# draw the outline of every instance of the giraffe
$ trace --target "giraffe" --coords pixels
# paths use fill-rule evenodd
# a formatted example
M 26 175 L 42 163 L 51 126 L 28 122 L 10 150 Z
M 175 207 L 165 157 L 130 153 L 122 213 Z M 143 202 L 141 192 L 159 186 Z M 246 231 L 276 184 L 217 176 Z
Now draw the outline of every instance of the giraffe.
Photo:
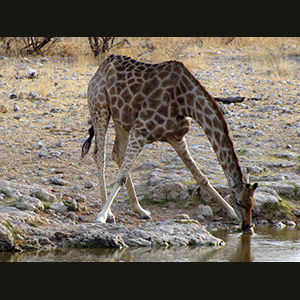
M 121 187 L 125 184 L 129 196 L 132 209 L 141 218 L 150 219 L 150 212 L 142 208 L 138 200 L 130 174 L 130 168 L 145 145 L 158 141 L 166 142 L 170 144 L 190 171 L 198 184 L 206 190 L 225 210 L 232 218 L 242 221 L 244 231 L 249 233 L 252 229 L 252 218 L 251 211 L 254 199 L 253 194 L 258 184 L 251 186 L 246 181 L 238 161 L 225 119 L 215 100 L 181 62 L 173 61 L 151 64 L 138 61 L 126 56 L 112 54 L 104 60 L 88 84 L 88 105 L 93 126 L 89 130 L 89 137 L 82 147 L 82 159 L 88 152 L 93 138 L 95 135 L 95 146 L 93 156 L 98 170 L 100 185 L 100 195 L 102 203 L 102 209 L 95 220 L 103 223 L 108 222 L 116 222 L 110 208 L 112 203 Z M 229 203 L 223 199 L 210 183 L 207 177 L 200 170 L 191 156 L 186 141 L 185 135 L 189 130 L 191 117 L 202 127 L 214 150 L 228 182 L 230 193 Z M 107 129 L 111 116 L 115 126 L 116 136 L 113 149 L 113 157 L 119 168 L 111 193 L 107 196 L 105 180 L 105 163 L 106 155 L 105 150 Z

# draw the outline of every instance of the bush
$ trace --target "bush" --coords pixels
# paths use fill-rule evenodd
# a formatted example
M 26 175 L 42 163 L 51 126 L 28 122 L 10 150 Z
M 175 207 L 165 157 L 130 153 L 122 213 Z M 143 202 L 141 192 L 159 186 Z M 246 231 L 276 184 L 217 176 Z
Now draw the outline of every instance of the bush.
M 21 55 L 39 55 L 44 53 L 48 50 L 49 50 L 51 46 L 59 40 L 59 37 L 1 37 L 2 44 L 2 48 L 7 52 L 13 51 Z
M 92 51 L 94 55 L 94 57 L 97 57 L 100 53 L 104 53 L 108 51 L 113 45 L 113 44 L 115 37 L 88 37 L 89 43 Z

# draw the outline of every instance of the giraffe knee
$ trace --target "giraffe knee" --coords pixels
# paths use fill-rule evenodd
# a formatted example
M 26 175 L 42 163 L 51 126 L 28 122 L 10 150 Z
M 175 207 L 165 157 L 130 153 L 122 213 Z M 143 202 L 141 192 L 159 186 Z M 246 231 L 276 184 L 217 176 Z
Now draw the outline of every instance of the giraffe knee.
M 201 181 L 199 181 L 199 184 L 202 186 L 207 186 L 209 182 L 208 178 L 205 174 L 201 179 Z
M 123 185 L 126 183 L 127 179 L 127 177 L 125 176 L 123 177 L 122 177 L 120 182 L 122 186 Z

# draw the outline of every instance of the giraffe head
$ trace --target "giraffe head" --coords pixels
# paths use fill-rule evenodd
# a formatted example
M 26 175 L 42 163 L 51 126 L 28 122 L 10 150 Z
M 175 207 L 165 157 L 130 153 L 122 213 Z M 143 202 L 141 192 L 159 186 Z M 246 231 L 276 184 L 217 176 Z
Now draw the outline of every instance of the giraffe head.
M 248 183 L 247 182 L 244 186 L 243 190 L 240 197 L 240 200 L 236 201 L 237 205 L 242 208 L 241 209 L 242 221 L 242 232 L 244 233 L 248 233 L 253 234 L 252 215 L 252 209 L 255 202 L 254 196 L 254 192 L 258 185 L 257 183 L 253 184 L 253 186 L 252 186 Z

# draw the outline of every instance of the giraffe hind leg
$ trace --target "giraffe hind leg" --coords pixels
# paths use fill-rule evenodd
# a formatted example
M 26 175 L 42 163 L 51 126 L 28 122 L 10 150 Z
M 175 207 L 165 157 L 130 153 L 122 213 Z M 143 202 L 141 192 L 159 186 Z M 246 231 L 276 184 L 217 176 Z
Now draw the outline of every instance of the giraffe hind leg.
M 128 177 L 126 183 L 126 187 L 130 200 L 131 205 L 133 212 L 137 213 L 138 214 L 138 218 L 143 219 L 151 219 L 151 213 L 148 211 L 144 209 L 143 209 L 138 200 L 136 193 L 131 177 L 130 173 L 129 172 Z
M 129 173 L 131 167 L 137 157 L 141 151 L 144 145 L 143 143 L 140 144 L 136 139 L 135 137 L 131 136 L 129 140 L 124 158 L 122 162 L 122 164 L 118 173 L 115 180 L 115 183 L 108 198 L 108 200 L 104 205 L 101 211 L 98 215 L 96 221 L 103 223 L 105 223 L 107 220 L 108 213 L 113 202 L 122 185 L 128 181 Z
M 113 150 L 113 157 L 117 164 L 119 169 L 120 169 L 123 161 L 128 141 L 128 139 L 129 135 L 116 125 L 116 137 Z M 150 214 L 150 212 L 143 209 L 140 204 L 137 197 L 133 182 L 132 181 L 130 173 L 128 173 L 127 179 L 125 182 L 125 184 L 130 201 L 131 206 L 133 211 L 134 212 L 138 214 L 138 218 L 145 219 L 151 219 Z

